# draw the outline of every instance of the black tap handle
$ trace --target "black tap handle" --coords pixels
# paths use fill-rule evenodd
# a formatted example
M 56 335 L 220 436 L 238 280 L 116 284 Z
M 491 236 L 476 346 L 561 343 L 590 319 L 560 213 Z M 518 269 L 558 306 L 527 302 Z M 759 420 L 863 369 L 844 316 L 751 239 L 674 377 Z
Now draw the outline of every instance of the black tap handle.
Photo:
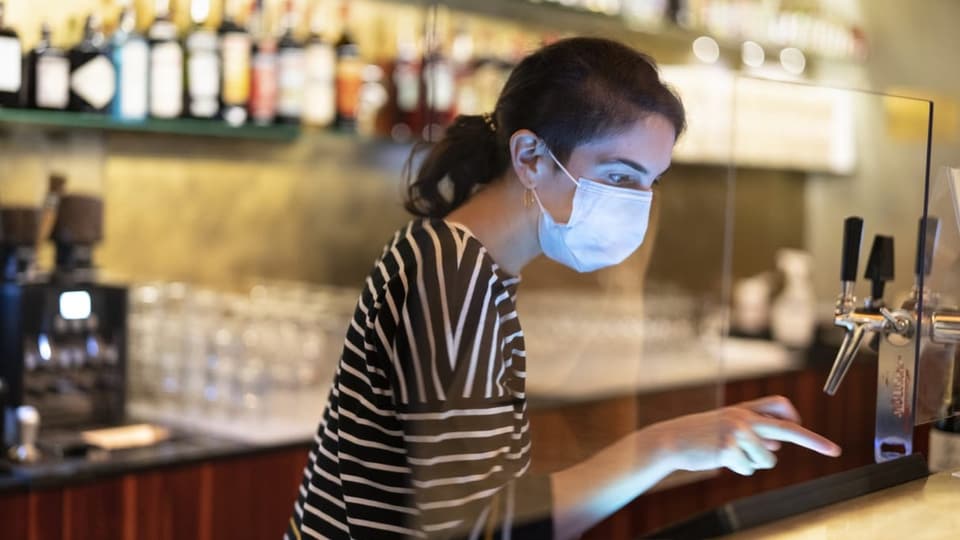
M 918 230 L 917 253 L 915 271 L 915 275 L 929 276 L 932 270 L 933 259 L 934 251 L 936 247 L 940 228 L 940 220 L 936 217 L 930 216 L 920 220 Z
M 859 217 L 853 216 L 845 219 L 844 224 L 841 275 L 841 281 L 856 281 L 862 236 L 863 228 L 863 219 Z
M 871 281 L 871 297 L 875 300 L 882 299 L 884 293 L 885 283 L 894 279 L 894 239 L 890 236 L 877 235 L 874 239 L 868 259 L 866 270 L 864 277 Z

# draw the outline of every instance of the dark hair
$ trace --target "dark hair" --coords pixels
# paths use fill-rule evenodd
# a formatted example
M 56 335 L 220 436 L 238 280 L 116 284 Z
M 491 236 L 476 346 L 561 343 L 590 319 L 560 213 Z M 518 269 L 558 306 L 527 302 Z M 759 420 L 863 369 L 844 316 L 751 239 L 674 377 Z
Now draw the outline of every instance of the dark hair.
M 661 114 L 671 122 L 678 138 L 685 128 L 685 113 L 680 99 L 661 81 L 654 61 L 649 57 L 617 42 L 605 39 L 580 37 L 561 40 L 540 49 L 522 60 L 510 75 L 490 116 L 490 123 L 481 115 L 458 116 L 447 129 L 443 138 L 431 147 L 414 178 L 411 165 L 419 149 L 414 149 L 405 171 L 408 186 L 405 208 L 413 214 L 426 217 L 443 217 L 464 203 L 480 185 L 486 184 L 505 173 L 510 163 L 509 139 L 517 130 L 528 129 L 540 136 L 561 162 L 565 162 L 577 146 L 626 128 L 644 115 Z

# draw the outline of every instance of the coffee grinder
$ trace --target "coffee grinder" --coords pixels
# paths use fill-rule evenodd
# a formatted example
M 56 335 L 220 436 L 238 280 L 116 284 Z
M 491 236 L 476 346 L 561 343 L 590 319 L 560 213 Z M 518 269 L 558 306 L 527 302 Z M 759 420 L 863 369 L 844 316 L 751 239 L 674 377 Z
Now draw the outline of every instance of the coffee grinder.
M 93 249 L 103 236 L 103 203 L 100 197 L 84 194 L 61 194 L 63 179 L 52 179 L 48 196 L 42 208 L 0 207 L 3 231 L 1 238 L 4 270 L 0 284 L 0 385 L 3 402 L 2 447 L 14 450 L 29 445 L 24 436 L 36 437 L 37 430 L 76 430 L 117 424 L 123 421 L 125 394 L 125 345 L 127 294 L 126 288 L 102 283 L 97 279 L 93 259 Z M 35 269 L 37 240 L 53 240 L 56 251 L 55 268 L 43 274 Z M 11 451 L 5 457 L 16 460 L 31 453 Z

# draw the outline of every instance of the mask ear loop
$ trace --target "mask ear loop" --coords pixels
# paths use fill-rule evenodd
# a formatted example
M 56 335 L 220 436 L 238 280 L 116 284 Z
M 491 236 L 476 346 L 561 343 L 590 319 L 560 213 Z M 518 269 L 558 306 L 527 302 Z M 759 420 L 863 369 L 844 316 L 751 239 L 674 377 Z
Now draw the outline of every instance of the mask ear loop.
M 562 164 L 556 157 L 546 144 L 542 143 L 548 154 L 554 162 L 561 170 L 575 185 L 579 187 L 580 181 L 575 178 Z

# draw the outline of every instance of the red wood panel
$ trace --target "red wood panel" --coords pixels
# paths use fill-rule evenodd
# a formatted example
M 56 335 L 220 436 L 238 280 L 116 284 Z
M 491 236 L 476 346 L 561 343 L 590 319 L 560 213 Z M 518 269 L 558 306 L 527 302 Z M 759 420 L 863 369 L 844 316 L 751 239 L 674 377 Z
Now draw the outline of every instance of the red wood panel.
M 1 535 L 4 540 L 29 540 L 28 532 L 29 528 L 28 497 L 26 493 L 21 492 L 9 493 L 11 494 L 0 495 L 0 531 Z
M 27 496 L 30 528 L 29 540 L 60 540 L 65 536 L 64 518 L 64 498 L 62 489 L 51 489 L 32 492 Z
M 229 540 L 240 538 L 281 538 L 292 512 L 303 468 L 307 459 L 307 450 L 299 448 L 238 459 L 226 460 L 212 464 L 212 496 L 210 522 L 211 538 Z
M 123 478 L 115 477 L 96 482 L 69 487 L 63 490 L 63 540 L 124 540 L 124 509 L 125 491 Z M 41 521 L 46 510 L 41 508 Z
M 201 500 L 203 496 L 201 466 L 191 466 L 151 471 L 129 476 L 128 479 L 134 487 L 127 495 L 132 495 L 132 501 L 128 500 L 129 518 L 126 522 L 127 526 L 126 539 L 163 540 L 193 539 L 201 537 Z

